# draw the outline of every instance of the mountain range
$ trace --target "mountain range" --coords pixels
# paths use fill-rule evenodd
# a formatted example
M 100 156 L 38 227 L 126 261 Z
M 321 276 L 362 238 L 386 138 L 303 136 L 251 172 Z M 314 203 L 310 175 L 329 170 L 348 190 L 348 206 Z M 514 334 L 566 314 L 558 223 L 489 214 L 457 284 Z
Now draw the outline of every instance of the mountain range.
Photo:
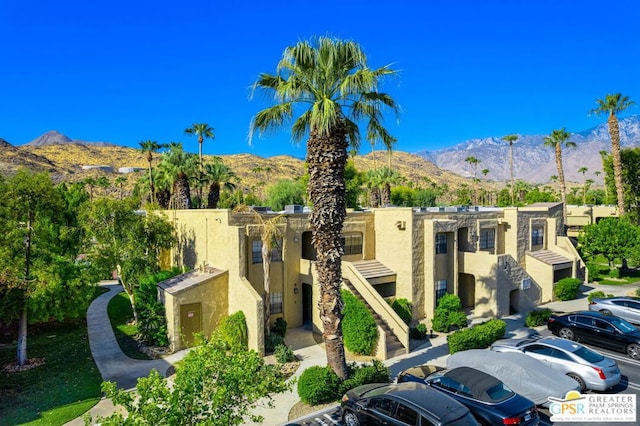
M 463 176 L 473 176 L 475 168 L 464 160 L 469 157 L 475 157 L 480 161 L 477 168 L 477 177 L 497 181 L 506 181 L 510 180 L 509 161 L 509 144 L 498 137 L 471 139 L 452 147 L 431 151 L 421 151 L 417 154 L 432 162 L 440 168 L 456 172 Z M 578 145 L 574 148 L 563 148 L 562 154 L 566 181 L 582 182 L 586 179 L 592 179 L 598 184 L 602 184 L 604 174 L 596 175 L 595 172 L 603 172 L 600 151 L 610 152 L 611 148 L 607 122 L 605 122 L 591 129 L 571 134 L 570 140 Z M 554 150 L 543 145 L 545 135 L 518 135 L 519 139 L 513 144 L 514 168 L 514 178 L 533 183 L 547 183 L 552 175 L 557 175 Z M 635 115 L 619 120 L 622 149 L 640 146 L 640 117 Z M 589 170 L 584 174 L 577 172 L 583 166 Z M 485 177 L 480 173 L 484 168 L 490 170 Z

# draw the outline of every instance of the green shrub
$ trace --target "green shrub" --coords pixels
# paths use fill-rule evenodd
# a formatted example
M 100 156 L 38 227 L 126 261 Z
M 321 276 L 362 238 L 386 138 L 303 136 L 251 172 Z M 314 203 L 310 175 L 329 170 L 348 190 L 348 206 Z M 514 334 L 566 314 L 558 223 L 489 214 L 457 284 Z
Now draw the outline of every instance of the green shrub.
M 344 302 L 342 328 L 345 347 L 354 354 L 371 355 L 375 347 L 378 337 L 377 325 L 372 313 L 368 310 L 364 303 L 351 293 L 342 289 L 342 297 Z
M 640 297 L 640 288 L 637 288 L 635 291 L 635 295 L 638 297 Z
M 391 305 L 393 309 L 404 322 L 409 326 L 413 318 L 412 309 L 412 305 L 407 299 L 401 298 L 403 299 L 397 299 L 393 301 L 392 305 Z
M 248 348 L 248 332 L 246 322 L 246 318 L 242 310 L 230 315 L 222 318 L 220 323 L 214 332 L 231 347 L 237 347 Z
M 471 349 L 481 349 L 486 348 L 496 341 L 504 336 L 506 329 L 506 322 L 501 320 L 494 319 L 484 323 L 476 325 L 467 329 L 457 331 L 447 336 L 447 340 L 449 347 L 449 353 L 452 354 L 456 352 Z
M 577 278 L 563 278 L 557 282 L 554 288 L 554 294 L 557 299 L 562 301 L 575 299 L 577 297 L 581 284 L 581 280 Z
M 609 270 L 609 277 L 612 278 L 620 278 L 620 272 L 619 268 L 614 268 Z
M 595 281 L 599 278 L 600 274 L 600 268 L 598 264 L 594 262 L 587 262 L 586 265 L 588 272 L 589 280 L 591 281 Z
M 287 327 L 287 321 L 280 317 L 275 320 L 273 325 L 272 326 L 270 331 L 283 337 L 286 335 Z
M 421 323 L 414 328 L 410 328 L 410 337 L 411 339 L 422 340 L 426 338 L 426 336 L 427 328 L 425 324 Z
M 466 316 L 462 310 L 462 304 L 460 298 L 456 295 L 450 294 L 446 294 L 440 298 L 432 320 L 432 329 L 439 332 L 449 332 L 452 327 L 463 328 L 467 326 L 467 321 Z
M 611 298 L 615 296 L 612 294 L 606 294 L 602 291 L 601 290 L 597 290 L 590 293 L 589 293 L 587 298 L 589 303 L 590 302 L 595 298 Z
M 282 364 L 294 361 L 296 357 L 291 347 L 282 344 L 275 346 L 274 354 L 277 361 Z
M 527 327 L 534 327 L 542 325 L 546 323 L 552 313 L 551 309 L 547 308 L 541 309 L 536 309 L 528 313 L 526 318 L 525 323 Z
M 329 366 L 324 367 L 316 366 L 312 366 L 302 372 L 299 378 L 297 386 L 298 395 L 303 402 L 307 404 L 314 405 L 333 401 L 337 399 L 341 396 L 340 391 L 341 380 L 333 371 Z
M 272 333 L 265 337 L 265 352 L 268 353 L 272 353 L 274 352 L 276 347 L 280 345 L 284 345 L 284 339 L 282 335 L 276 333 Z
M 380 360 L 373 360 L 371 365 L 366 364 L 359 365 L 355 363 L 348 363 L 348 379 L 341 383 L 336 399 L 340 397 L 349 390 L 360 385 L 371 383 L 386 383 L 390 382 L 390 370 Z
M 149 345 L 166 346 L 170 343 L 168 342 L 166 318 L 164 307 L 158 300 L 157 283 L 182 273 L 178 267 L 167 271 L 162 271 L 152 275 L 147 276 L 140 280 L 134 291 L 136 302 L 136 308 L 138 315 L 138 336 L 142 342 Z

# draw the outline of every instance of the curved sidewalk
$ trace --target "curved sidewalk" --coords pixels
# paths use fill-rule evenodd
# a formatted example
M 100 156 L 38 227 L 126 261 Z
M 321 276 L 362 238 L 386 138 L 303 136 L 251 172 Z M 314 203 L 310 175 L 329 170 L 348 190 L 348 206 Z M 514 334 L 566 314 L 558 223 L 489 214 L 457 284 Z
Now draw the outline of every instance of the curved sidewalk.
M 104 381 L 111 381 L 116 383 L 119 388 L 126 389 L 131 389 L 136 386 L 138 378 L 148 376 L 152 369 L 157 370 L 163 377 L 167 377 L 167 372 L 171 366 L 185 355 L 187 351 L 181 351 L 170 355 L 162 359 L 150 360 L 138 360 L 130 358 L 123 353 L 115 337 L 109 318 L 107 309 L 110 300 L 123 291 L 123 287 L 115 281 L 105 281 L 99 285 L 110 290 L 93 300 L 87 311 L 87 326 L 90 349 L 95 363 Z M 110 400 L 103 398 L 89 412 L 93 417 L 110 415 L 116 410 Z M 85 425 L 81 417 L 65 424 L 70 426 Z

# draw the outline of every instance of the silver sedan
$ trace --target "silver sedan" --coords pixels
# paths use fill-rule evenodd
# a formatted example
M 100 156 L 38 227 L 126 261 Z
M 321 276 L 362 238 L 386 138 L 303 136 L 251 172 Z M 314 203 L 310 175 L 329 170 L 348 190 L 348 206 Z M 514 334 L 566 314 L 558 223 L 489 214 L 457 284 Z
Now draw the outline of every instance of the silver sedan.
M 506 352 L 520 352 L 539 360 L 556 370 L 575 380 L 580 386 L 580 390 L 590 389 L 604 391 L 618 384 L 622 378 L 616 361 L 606 357 L 599 353 L 579 343 L 556 337 L 546 337 L 539 339 L 505 339 L 495 342 L 491 347 L 491 351 Z
M 589 311 L 596 311 L 606 315 L 613 315 L 619 317 L 636 324 L 640 324 L 640 299 L 633 297 L 615 297 L 611 298 L 595 298 L 589 303 Z

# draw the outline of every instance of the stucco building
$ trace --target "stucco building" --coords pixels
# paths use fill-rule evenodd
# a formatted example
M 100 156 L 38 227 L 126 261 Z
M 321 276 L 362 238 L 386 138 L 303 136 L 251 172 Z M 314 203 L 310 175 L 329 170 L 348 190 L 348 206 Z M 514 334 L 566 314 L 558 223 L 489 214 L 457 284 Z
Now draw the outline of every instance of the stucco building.
M 477 317 L 498 317 L 525 310 L 552 299 L 553 284 L 563 277 L 584 277 L 584 265 L 570 240 L 562 235 L 562 203 L 546 203 L 517 208 L 386 208 L 348 212 L 342 233 L 345 251 L 342 263 L 345 287 L 361 296 L 379 317 L 378 358 L 384 358 L 408 350 L 408 326 L 393 311 L 388 302 L 393 298 L 405 298 L 413 303 L 413 318 L 429 325 L 438 299 L 447 292 L 459 295 L 465 307 Z M 219 210 L 181 210 L 164 212 L 175 226 L 178 242 L 166 262 L 192 271 L 160 285 L 161 297 L 166 306 L 171 344 L 175 350 L 189 344 L 192 331 L 210 333 L 224 315 L 242 310 L 247 317 L 250 347 L 262 352 L 264 345 L 262 296 L 263 292 L 263 268 L 261 255 L 263 223 L 253 214 Z M 270 299 L 271 319 L 283 317 L 290 327 L 307 326 L 310 331 L 322 332 L 318 311 L 319 289 L 314 265 L 315 251 L 312 245 L 308 216 L 299 206 L 290 206 L 279 219 L 281 238 L 277 247 L 272 251 Z M 276 213 L 263 213 L 263 221 L 275 217 Z

